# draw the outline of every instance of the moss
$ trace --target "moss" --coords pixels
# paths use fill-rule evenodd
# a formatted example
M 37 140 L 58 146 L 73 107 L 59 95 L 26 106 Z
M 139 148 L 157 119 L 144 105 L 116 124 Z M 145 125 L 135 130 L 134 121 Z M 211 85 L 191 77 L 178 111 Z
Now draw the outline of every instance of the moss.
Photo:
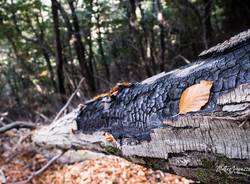
M 197 179 L 203 183 L 209 183 L 228 184 L 235 183 L 237 178 L 229 175 L 229 174 L 222 171 L 223 172 L 219 172 L 217 169 L 218 167 L 223 166 L 233 167 L 236 163 L 233 163 L 231 160 L 224 157 L 218 157 L 215 159 L 203 159 L 201 160 L 202 166 L 201 168 L 197 169 L 196 174 Z
M 150 160 L 146 162 L 146 166 L 154 170 L 156 170 L 160 168 L 160 165 L 156 162 L 150 161 Z
M 215 164 L 215 161 L 207 159 L 202 159 L 201 162 L 202 162 L 202 166 L 206 168 L 214 168 Z
M 111 146 L 106 146 L 104 147 L 105 153 L 115 155 L 119 155 L 121 152 L 118 148 Z

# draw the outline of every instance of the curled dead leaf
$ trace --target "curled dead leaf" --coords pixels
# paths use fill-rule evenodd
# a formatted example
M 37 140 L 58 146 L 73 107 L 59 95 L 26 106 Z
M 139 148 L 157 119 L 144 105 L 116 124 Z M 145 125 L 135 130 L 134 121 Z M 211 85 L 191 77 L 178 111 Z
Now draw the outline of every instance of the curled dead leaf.
M 181 96 L 179 106 L 179 114 L 185 114 L 189 112 L 194 112 L 199 110 L 208 102 L 210 94 L 210 91 L 213 84 L 213 81 L 205 80 L 201 80 L 199 84 L 196 84 L 189 87 L 185 89 Z
M 103 93 L 98 95 L 93 98 L 94 101 L 97 100 L 101 99 L 105 97 L 116 97 L 120 91 L 124 88 L 128 87 L 132 85 L 132 83 L 126 82 L 121 82 L 123 83 L 118 83 L 114 86 L 113 86 L 109 92 Z
M 105 138 L 108 142 L 112 142 L 116 140 L 115 139 L 112 134 L 105 132 L 107 133 L 104 133 Z
M 98 100 L 104 97 L 106 97 L 110 96 L 109 92 L 105 93 L 103 93 L 98 95 L 93 98 L 93 100 Z
M 117 83 L 115 87 L 114 85 L 111 89 L 111 92 L 115 92 L 118 91 L 123 87 L 128 87 L 132 84 L 128 82 L 123 82 L 121 83 Z

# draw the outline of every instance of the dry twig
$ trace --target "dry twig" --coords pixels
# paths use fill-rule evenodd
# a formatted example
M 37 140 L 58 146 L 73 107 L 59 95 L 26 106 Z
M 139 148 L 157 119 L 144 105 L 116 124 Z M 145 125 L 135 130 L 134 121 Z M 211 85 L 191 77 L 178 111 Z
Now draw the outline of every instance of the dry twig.
M 64 111 L 68 106 L 72 100 L 73 98 L 76 94 L 80 88 L 82 83 L 85 79 L 86 78 L 82 78 L 78 85 L 76 89 L 72 94 L 65 105 L 63 106 L 54 119 L 53 122 L 57 120 L 62 114 Z
M 14 128 L 24 128 L 33 129 L 37 127 L 32 123 L 25 122 L 21 121 L 17 121 L 12 123 L 11 123 L 4 126 L 0 128 L 0 134 L 5 132 Z
M 24 181 L 12 183 L 13 184 L 26 184 L 30 182 L 31 182 L 32 179 L 37 176 L 41 174 L 45 171 L 59 158 L 65 153 L 63 152 L 61 152 L 61 153 L 55 156 L 46 164 L 40 169 L 32 173 L 28 178 L 29 179 L 24 180 Z

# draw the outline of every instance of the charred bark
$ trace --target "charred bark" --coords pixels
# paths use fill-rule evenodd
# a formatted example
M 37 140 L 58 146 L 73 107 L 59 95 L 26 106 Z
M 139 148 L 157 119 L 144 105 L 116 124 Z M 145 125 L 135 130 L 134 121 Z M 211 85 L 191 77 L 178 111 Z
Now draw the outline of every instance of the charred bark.
M 207 58 L 206 55 L 211 55 L 216 53 L 216 51 L 211 52 L 203 52 L 198 62 L 181 68 L 168 73 L 164 72 L 145 80 L 140 83 L 136 83 L 129 87 L 124 89 L 113 99 L 105 98 L 90 102 L 81 111 L 77 119 L 78 127 L 82 131 L 90 133 L 100 129 L 109 131 L 113 134 L 118 137 L 134 136 L 139 137 L 148 135 L 152 128 L 161 127 L 163 120 L 177 115 L 180 96 L 184 89 L 194 84 L 199 83 L 200 80 L 210 80 L 214 82 L 209 103 L 202 111 L 211 112 L 216 111 L 217 105 L 216 101 L 219 96 L 233 89 L 241 84 L 250 83 L 250 63 L 249 59 L 250 45 L 244 45 L 243 41 L 248 42 L 249 31 L 242 34 L 230 40 L 235 42 L 230 45 L 227 42 L 216 49 L 217 51 L 226 45 L 228 47 L 232 46 L 232 48 L 224 48 L 225 51 L 221 50 L 216 56 Z M 233 44 L 237 44 L 237 48 Z M 226 52 L 230 49 L 230 52 Z

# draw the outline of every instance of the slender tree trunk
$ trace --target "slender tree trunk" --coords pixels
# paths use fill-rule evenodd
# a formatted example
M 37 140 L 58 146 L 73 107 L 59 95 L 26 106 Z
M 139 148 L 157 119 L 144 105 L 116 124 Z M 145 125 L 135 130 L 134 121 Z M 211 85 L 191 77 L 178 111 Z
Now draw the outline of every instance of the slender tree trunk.
M 102 62 L 104 66 L 106 77 L 109 82 L 110 80 L 110 74 L 109 65 L 106 58 L 103 46 L 103 42 L 101 32 L 101 26 L 99 22 L 100 20 L 100 13 L 99 11 L 97 17 L 96 15 L 97 23 L 98 36 L 97 43 L 98 41 L 99 50 L 102 60 Z
M 61 14 L 64 21 L 65 27 L 67 28 L 67 32 L 66 37 L 69 57 L 70 63 L 70 68 L 68 68 L 68 70 L 70 69 L 71 70 L 69 75 L 70 75 L 73 80 L 74 86 L 77 86 L 78 80 L 77 76 L 76 78 L 75 75 L 75 70 L 73 62 L 73 57 L 71 43 L 70 43 L 72 39 L 73 31 L 73 27 L 70 21 L 68 13 L 66 12 L 64 8 L 61 4 L 61 3 L 56 0 L 54 1 L 56 2 L 59 12 L 60 10 L 60 14 Z M 76 49 L 76 42 L 74 42 L 75 47 Z M 65 62 L 66 65 L 68 63 L 66 62 Z M 65 60 L 67 61 L 67 59 Z
M 93 43 L 91 30 L 92 28 L 92 16 L 94 15 L 93 6 L 93 0 L 89 0 L 89 10 L 91 13 L 89 17 L 87 18 L 89 18 L 88 31 L 88 39 L 89 55 L 88 61 L 91 71 L 92 75 L 93 73 L 94 79 L 95 77 L 94 75 L 98 75 L 97 68 L 94 56 L 93 47 L 92 41 Z M 100 81 L 96 80 L 95 81 L 96 88 L 98 88 L 99 84 L 99 82 Z
M 89 86 L 92 93 L 96 91 L 95 81 L 92 72 L 91 74 L 91 70 L 86 61 L 85 54 L 85 48 L 81 38 L 79 21 L 78 20 L 75 10 L 74 3 L 73 5 L 74 1 L 72 0 L 68 0 L 68 3 L 72 14 L 74 30 L 74 33 L 76 45 L 76 52 L 79 62 L 82 73 L 86 78 Z
M 203 36 L 203 40 L 205 49 L 208 49 L 209 48 L 212 37 L 212 33 L 213 29 L 212 31 L 211 18 L 211 14 L 212 2 L 213 4 L 212 0 L 203 0 L 204 6 L 205 6 L 204 8 L 204 12 L 202 22 Z
M 60 39 L 59 21 L 58 14 L 58 9 L 56 5 L 56 1 L 55 0 L 51 0 L 52 4 L 51 6 L 52 10 L 53 22 L 53 26 L 55 38 L 56 57 L 57 69 L 57 76 L 59 93 L 62 95 L 63 95 L 67 92 L 65 92 L 64 83 L 64 75 L 63 70 L 64 72 L 63 65 L 63 64 L 62 47 Z
M 45 59 L 48 70 L 50 73 L 50 79 L 53 86 L 56 92 L 57 92 L 57 85 L 54 79 L 54 74 L 53 69 L 51 63 L 49 54 L 45 51 L 43 49 L 42 53 L 43 52 L 44 59 Z
M 149 60 L 150 66 L 152 69 L 152 73 L 155 74 L 158 72 L 157 69 L 157 65 L 155 61 L 155 57 L 154 53 L 155 47 L 155 41 L 154 37 L 155 35 L 153 29 L 153 27 L 149 28 L 151 29 L 149 30 L 148 31 L 145 25 L 145 21 L 142 21 L 140 22 L 143 32 L 143 34 L 147 42 L 147 59 Z M 138 4 L 138 7 L 140 11 L 141 17 L 142 20 L 145 20 L 145 17 L 144 12 L 140 4 Z M 154 25 L 153 24 L 153 21 L 151 20 L 150 24 Z
M 166 34 L 165 36 L 166 28 L 165 30 L 166 22 L 164 18 L 164 16 L 161 9 L 161 4 L 160 0 L 155 0 L 155 6 L 156 14 L 158 22 L 160 29 L 160 45 L 161 51 L 160 56 L 161 60 L 160 65 L 160 70 L 163 71 L 164 71 L 165 57 L 165 53 L 166 49 L 165 40 Z
M 134 33 L 135 35 L 138 30 L 138 23 L 136 13 L 136 0 L 129 0 L 130 4 L 130 25 L 132 29 L 135 33 Z
M 142 61 L 141 61 L 144 66 L 144 67 L 146 74 L 148 77 L 152 75 L 151 68 L 146 57 L 145 58 L 146 53 L 144 47 L 143 40 L 143 36 L 140 34 L 139 29 L 139 25 L 136 14 L 136 10 L 137 4 L 136 0 L 129 0 L 129 11 L 128 15 L 129 19 L 129 24 L 133 37 L 134 35 L 134 40 L 139 43 L 138 44 L 139 48 L 138 48 L 140 53 L 139 58 L 140 60 L 140 57 Z
M 18 92 L 19 90 L 15 84 L 17 83 L 15 83 L 15 79 L 16 71 L 15 73 L 11 67 L 10 72 L 9 71 L 7 72 L 4 71 L 4 76 L 5 74 L 8 83 L 10 87 L 11 94 L 14 98 L 15 99 L 15 103 L 19 105 L 19 106 L 23 105 L 21 104 L 22 100 L 21 102 Z
M 55 90 L 56 93 L 57 91 L 57 85 L 55 80 L 54 79 L 55 77 L 53 69 L 51 64 L 50 57 L 48 52 L 45 48 L 41 47 L 42 53 L 46 62 L 47 67 L 50 74 L 50 77 L 51 83 Z M 38 42 L 44 43 L 44 31 L 39 20 L 39 18 L 37 14 L 36 19 L 37 23 L 40 30 L 40 34 L 36 34 L 36 35 L 40 41 Z M 43 17 L 41 12 L 40 11 L 40 16 L 42 19 L 43 22 Z

